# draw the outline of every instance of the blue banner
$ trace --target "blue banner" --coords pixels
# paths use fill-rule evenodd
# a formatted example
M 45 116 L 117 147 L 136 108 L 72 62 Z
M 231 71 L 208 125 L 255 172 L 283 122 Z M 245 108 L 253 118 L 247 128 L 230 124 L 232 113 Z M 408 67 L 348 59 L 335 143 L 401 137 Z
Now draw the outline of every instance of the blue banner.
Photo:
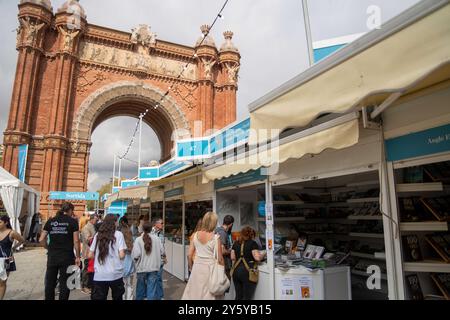
M 180 161 L 176 159 L 173 159 L 160 166 L 154 167 L 140 168 L 139 173 L 139 181 L 151 181 L 161 179 L 168 176 L 188 168 L 192 166 L 191 162 L 184 161 Z
M 442 126 L 396 138 L 386 140 L 386 145 L 387 161 L 397 161 L 445 152 L 450 151 L 450 124 Z
M 210 153 L 210 144 L 209 139 L 202 139 L 204 140 L 199 140 L 185 141 L 177 142 L 177 159 L 195 159 L 209 157 Z
M 116 192 L 120 191 L 121 187 L 113 187 L 112 189 L 112 193 L 118 193 Z
M 83 201 L 98 201 L 99 199 L 99 193 L 95 192 L 50 192 L 50 200 L 62 200 Z
M 18 160 L 18 176 L 19 180 L 25 183 L 26 171 L 27 162 L 28 150 L 28 145 L 20 145 L 19 147 Z
M 110 207 L 106 209 L 107 214 L 111 214 L 120 215 L 120 217 L 122 217 L 126 214 L 128 202 L 126 201 L 116 201 L 112 203 Z
M 186 164 L 186 162 L 182 161 L 174 160 L 170 160 L 172 161 L 167 162 L 160 167 L 159 172 L 159 177 L 162 178 L 188 167 L 192 165 L 190 163 Z
M 210 145 L 211 143 L 211 155 L 227 151 L 240 145 L 245 144 L 248 140 L 249 136 L 250 124 L 250 119 L 247 119 L 218 134 L 211 138 Z
M 123 189 L 131 187 L 140 186 L 145 184 L 141 181 L 133 180 L 125 180 L 121 182 L 121 188 Z
M 199 139 L 191 139 L 179 141 L 176 144 L 176 155 L 178 160 L 193 160 L 210 158 L 219 153 L 225 152 L 236 147 L 243 145 L 248 142 L 250 126 L 250 118 L 222 130 L 211 137 Z
M 215 188 L 216 190 L 225 188 L 229 187 L 233 187 L 241 185 L 265 180 L 268 177 L 263 175 L 262 176 L 261 169 L 257 169 L 259 170 L 253 170 L 246 173 L 244 173 L 236 175 L 230 177 L 215 181 Z

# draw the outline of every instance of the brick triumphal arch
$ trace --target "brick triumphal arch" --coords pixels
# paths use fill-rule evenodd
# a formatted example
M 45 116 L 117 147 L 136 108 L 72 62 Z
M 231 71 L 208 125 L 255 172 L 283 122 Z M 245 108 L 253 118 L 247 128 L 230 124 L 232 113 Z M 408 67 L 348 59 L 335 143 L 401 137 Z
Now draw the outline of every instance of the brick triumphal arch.
M 193 47 L 171 43 L 158 39 L 148 25 L 139 25 L 129 33 L 94 25 L 88 23 L 85 12 L 77 0 L 69 0 L 54 13 L 50 0 L 21 0 L 19 4 L 19 26 L 17 30 L 18 59 L 8 123 L 4 136 L 4 155 L 3 166 L 14 175 L 18 175 L 18 150 L 20 145 L 28 144 L 29 148 L 26 172 L 26 183 L 42 192 L 41 207 L 49 204 L 46 195 L 51 191 L 87 191 L 88 164 L 91 145 L 90 136 L 100 123 L 112 117 L 123 115 L 138 117 L 140 113 L 149 110 L 144 120 L 156 133 L 161 143 L 162 161 L 170 159 L 173 148 L 172 133 L 179 128 L 189 136 L 194 136 L 194 122 L 201 121 L 203 131 L 222 128 L 236 120 L 236 97 L 240 55 L 232 41 L 233 32 L 224 32 L 224 44 L 218 50 L 211 36 L 207 35 L 208 26 L 200 27 L 203 34 Z M 85 208 L 78 206 L 79 212 Z

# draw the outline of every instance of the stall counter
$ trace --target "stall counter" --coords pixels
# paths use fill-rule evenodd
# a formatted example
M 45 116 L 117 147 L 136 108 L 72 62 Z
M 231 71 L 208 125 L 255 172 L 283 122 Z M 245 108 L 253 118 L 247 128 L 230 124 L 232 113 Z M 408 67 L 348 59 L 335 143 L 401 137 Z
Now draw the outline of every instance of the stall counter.
M 285 272 L 275 267 L 275 300 L 352 300 L 351 289 L 351 280 L 350 267 L 346 266 L 341 266 L 331 267 L 324 269 L 310 270 L 300 265 L 298 268 L 292 268 Z M 270 300 L 269 290 L 270 286 L 270 273 L 267 264 L 262 264 L 259 268 L 260 273 L 258 285 L 255 294 L 254 300 Z

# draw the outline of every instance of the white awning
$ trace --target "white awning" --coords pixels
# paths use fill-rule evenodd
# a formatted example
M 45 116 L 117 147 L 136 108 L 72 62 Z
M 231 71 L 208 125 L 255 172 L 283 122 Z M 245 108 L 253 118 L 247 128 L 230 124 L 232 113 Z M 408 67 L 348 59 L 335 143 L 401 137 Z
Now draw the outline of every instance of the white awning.
M 273 144 L 265 150 L 260 150 L 244 157 L 229 161 L 221 166 L 212 167 L 204 169 L 203 182 L 206 183 L 209 181 L 229 177 L 236 174 L 243 173 L 263 167 L 270 167 L 275 164 L 279 164 L 291 159 L 299 159 L 308 154 L 318 154 L 329 148 L 336 149 L 343 149 L 357 144 L 359 140 L 359 126 L 358 113 L 353 113 L 293 135 L 281 140 L 278 146 Z
M 106 201 L 104 206 L 107 208 L 111 206 L 113 202 L 117 201 L 118 200 L 134 200 L 147 199 L 149 196 L 149 187 L 147 186 L 137 186 L 119 190 L 119 191 L 109 196 Z
M 268 129 L 280 129 L 303 127 L 323 113 L 345 113 L 368 104 L 380 104 L 392 94 L 398 92 L 403 95 L 440 82 L 450 78 L 450 8 L 449 1 L 425 1 L 384 25 L 380 30 L 376 30 L 359 39 L 262 98 L 250 106 L 251 130 Z

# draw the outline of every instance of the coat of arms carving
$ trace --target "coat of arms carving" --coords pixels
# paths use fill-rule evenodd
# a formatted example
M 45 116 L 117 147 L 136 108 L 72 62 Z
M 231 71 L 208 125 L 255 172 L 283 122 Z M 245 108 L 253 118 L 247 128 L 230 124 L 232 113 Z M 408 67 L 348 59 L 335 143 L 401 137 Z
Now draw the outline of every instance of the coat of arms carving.
M 155 47 L 156 45 L 156 34 L 152 32 L 150 26 L 144 24 L 140 24 L 137 28 L 132 29 L 131 42 L 139 46 L 148 47 Z

